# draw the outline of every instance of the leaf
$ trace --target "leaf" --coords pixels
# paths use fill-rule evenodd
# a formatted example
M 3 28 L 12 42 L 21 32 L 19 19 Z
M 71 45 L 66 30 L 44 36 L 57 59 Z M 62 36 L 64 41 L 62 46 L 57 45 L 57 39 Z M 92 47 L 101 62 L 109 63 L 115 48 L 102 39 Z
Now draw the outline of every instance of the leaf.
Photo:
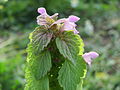
M 43 27 L 38 27 L 30 34 L 29 39 L 30 37 L 30 42 L 33 46 L 34 52 L 37 53 L 41 52 L 46 46 L 47 48 L 48 43 L 49 44 L 52 37 L 53 32 L 52 34 L 51 30 L 47 30 Z
M 64 90 L 76 90 L 76 86 L 79 82 L 79 80 L 76 73 L 77 73 L 77 71 L 75 67 L 72 65 L 74 64 L 72 64 L 68 61 L 66 60 L 59 72 L 59 78 L 58 76 L 59 83 L 61 86 L 61 88 L 62 86 Z
M 75 90 L 82 90 L 83 79 L 81 79 L 81 80 L 77 86 L 77 89 Z
M 87 71 L 86 64 L 84 60 L 81 56 L 77 57 L 79 58 L 77 66 L 78 66 L 78 69 L 80 80 L 79 84 L 77 86 L 77 90 L 82 90 L 83 79 L 84 79 Z
M 50 53 L 47 48 L 46 48 L 50 41 L 52 37 L 52 33 L 46 30 L 45 31 L 43 27 L 39 27 L 35 29 L 30 35 L 30 43 L 28 44 L 27 53 L 28 53 L 27 60 L 26 75 L 27 84 L 26 85 L 25 90 L 49 90 L 49 82 L 47 74 L 50 70 L 52 66 L 51 61 L 51 57 Z
M 56 38 L 56 43 L 57 47 L 62 55 L 66 58 L 68 58 L 68 60 L 70 60 L 74 65 L 76 63 L 76 59 L 78 54 L 81 55 L 83 54 L 84 48 L 83 49 L 84 45 L 84 44 L 82 40 L 79 35 L 75 34 L 71 31 L 66 31 L 64 32 L 63 32 L 61 37 Z
M 77 88 L 78 83 L 80 85 L 82 84 L 80 83 L 82 78 L 84 78 L 84 77 L 86 73 L 86 64 L 82 58 L 83 57 L 79 56 L 78 57 L 76 64 L 77 65 L 72 64 L 69 60 L 65 60 L 65 61 L 59 72 L 58 80 L 61 87 L 63 87 L 63 90 L 76 90 Z
M 25 85 L 25 89 L 23 90 L 49 90 L 49 80 L 47 75 L 43 77 L 40 79 L 36 80 L 36 79 L 28 66 L 27 65 L 26 72 L 25 76 L 27 80 L 27 84 Z
M 30 36 L 30 43 L 28 45 L 27 51 L 28 55 L 27 58 L 27 62 L 30 66 L 32 72 L 36 78 L 36 79 L 40 79 L 42 77 L 47 74 L 47 73 L 50 69 L 52 65 L 51 64 L 51 58 L 50 54 L 47 49 L 44 48 L 48 45 L 48 42 L 49 44 L 51 38 L 53 37 L 49 36 L 51 37 L 45 36 L 50 34 L 50 32 L 46 32 L 43 27 L 39 27 L 35 29 L 36 30 L 32 32 Z M 37 41 L 39 37 L 39 39 L 41 40 Z M 38 51 L 39 48 L 39 53 Z M 48 34 L 45 34 L 46 33 Z
M 32 57 L 34 58 L 30 57 L 32 58 L 29 58 L 33 60 L 29 63 L 30 65 L 31 71 L 34 75 L 36 79 L 40 79 L 46 75 L 49 70 L 50 72 L 51 66 L 52 68 L 51 60 L 51 56 L 49 52 L 50 51 L 45 51 L 41 52 L 39 55 Z

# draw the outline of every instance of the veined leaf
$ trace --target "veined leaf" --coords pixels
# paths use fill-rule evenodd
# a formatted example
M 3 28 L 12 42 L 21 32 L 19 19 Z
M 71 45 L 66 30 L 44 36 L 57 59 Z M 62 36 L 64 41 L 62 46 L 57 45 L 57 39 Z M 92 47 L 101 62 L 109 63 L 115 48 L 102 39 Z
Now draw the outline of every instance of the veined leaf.
M 77 70 L 76 69 L 71 62 L 66 60 L 59 72 L 59 78 L 58 76 L 59 83 L 61 86 L 61 88 L 62 86 L 64 90 L 76 90 L 76 87 L 79 82 L 80 82 L 78 77 L 77 74 Z
M 27 64 L 28 64 L 30 69 L 29 69 L 30 71 L 36 79 L 37 80 L 43 78 L 46 74 L 47 76 L 47 72 L 51 70 L 50 69 L 52 66 L 51 61 L 51 57 L 50 52 L 46 49 L 45 48 L 48 44 L 50 41 L 52 37 L 51 35 L 53 35 L 49 32 L 48 32 L 41 27 L 36 28 L 38 29 L 34 29 L 36 30 L 32 32 L 30 36 L 30 43 L 28 44 L 27 53 L 28 53 L 27 60 Z M 39 49 L 39 53 L 38 51 Z
M 28 54 L 27 59 L 27 65 L 28 63 L 26 70 L 26 77 L 27 83 L 25 89 L 26 90 L 49 90 L 49 81 L 47 75 L 47 73 L 50 69 L 52 65 L 51 63 L 51 59 L 50 52 L 46 49 L 44 49 L 50 41 L 51 37 L 47 37 L 45 36 L 50 34 L 44 34 L 45 31 L 42 29 L 36 29 L 35 31 L 31 33 L 30 38 L 30 42 L 27 49 Z M 37 41 L 38 36 L 39 37 L 41 37 L 39 41 Z M 38 51 L 39 49 L 39 53 Z
M 50 51 L 42 51 L 39 55 L 31 57 L 30 59 L 32 59 L 30 63 L 29 62 L 31 70 L 31 71 L 34 75 L 36 79 L 40 79 L 46 75 L 49 70 L 50 72 L 51 66 L 52 68 L 51 60 L 51 56 L 49 52 Z
M 83 83 L 80 83 L 82 79 L 82 77 L 83 79 L 86 73 L 86 64 L 82 58 L 83 57 L 79 56 L 78 57 L 76 64 L 77 65 L 72 64 L 69 60 L 65 60 L 65 61 L 59 72 L 58 80 L 61 87 L 63 87 L 63 90 L 76 90 L 78 86 L 78 83 L 80 85 Z
M 62 55 L 73 63 L 75 64 L 75 63 L 77 59 L 78 54 L 81 55 L 83 54 L 84 48 L 83 49 L 84 45 L 84 44 L 82 40 L 79 35 L 75 34 L 71 31 L 66 31 L 62 33 L 61 37 L 59 37 L 56 39 L 56 43 L 57 47 Z
M 82 78 L 77 86 L 77 89 L 75 90 L 82 90 L 83 79 Z
M 52 37 L 52 35 L 53 33 L 49 31 L 51 30 L 47 30 L 43 27 L 38 27 L 30 34 L 29 39 L 30 37 L 30 42 L 33 46 L 34 52 L 37 53 L 41 52 L 46 46 L 47 48 L 48 43 L 49 44 Z
M 26 73 L 25 78 L 26 76 L 27 84 L 25 85 L 25 89 L 23 90 L 49 90 L 49 80 L 47 75 L 43 77 L 40 79 L 36 80 L 36 79 L 31 71 L 31 70 L 28 66 L 26 69 Z
M 77 86 L 77 90 L 82 90 L 83 79 L 84 79 L 87 71 L 86 64 L 84 60 L 81 56 L 77 57 L 79 58 L 78 63 L 77 62 L 78 69 L 80 80 L 79 84 Z

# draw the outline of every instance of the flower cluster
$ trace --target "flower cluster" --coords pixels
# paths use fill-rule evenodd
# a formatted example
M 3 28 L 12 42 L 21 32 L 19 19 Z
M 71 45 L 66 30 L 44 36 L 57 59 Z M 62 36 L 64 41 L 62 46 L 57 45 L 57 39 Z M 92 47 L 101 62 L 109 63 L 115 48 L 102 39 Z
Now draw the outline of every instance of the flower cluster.
M 65 18 L 57 20 L 58 14 L 58 13 L 53 14 L 55 15 L 50 16 L 48 15 L 45 8 L 38 8 L 38 13 L 40 13 L 40 14 L 37 18 L 37 24 L 39 25 L 46 26 L 44 27 L 49 28 L 55 24 L 59 25 L 59 30 L 61 31 L 65 31 L 74 30 L 72 31 L 76 34 L 80 33 L 76 30 L 76 26 L 78 25 L 74 24 L 79 20 L 80 20 L 80 18 L 76 16 L 72 15 L 67 18 Z
M 72 15 L 67 18 L 65 18 L 57 20 L 58 14 L 59 13 L 56 13 L 53 15 L 52 16 L 48 15 L 45 8 L 38 8 L 38 13 L 40 13 L 40 14 L 37 18 L 37 24 L 43 26 L 44 26 L 49 29 L 51 27 L 56 24 L 56 26 L 57 24 L 59 28 L 57 29 L 62 32 L 65 31 L 73 30 L 74 34 L 78 34 L 79 33 L 76 29 L 76 25 L 77 26 L 75 23 L 79 20 L 80 20 L 80 18 L 76 16 Z M 87 64 L 91 66 L 92 60 L 93 59 L 97 58 L 99 55 L 98 53 L 94 52 L 88 52 L 90 53 L 86 53 L 82 55 L 82 56 Z

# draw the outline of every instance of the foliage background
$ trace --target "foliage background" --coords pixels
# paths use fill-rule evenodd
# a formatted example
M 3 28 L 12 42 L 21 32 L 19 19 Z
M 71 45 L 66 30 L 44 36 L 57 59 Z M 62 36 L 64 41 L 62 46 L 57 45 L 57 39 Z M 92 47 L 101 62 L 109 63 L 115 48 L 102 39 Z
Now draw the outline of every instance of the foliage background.
M 81 35 L 85 43 L 85 51 L 95 51 L 99 53 L 100 57 L 93 61 L 92 67 L 88 67 L 88 72 L 84 82 L 83 90 L 120 90 L 120 1 L 118 0 L 0 0 L 0 90 L 23 90 L 25 82 L 24 76 L 24 72 L 26 56 L 26 50 L 25 50 L 29 41 L 28 38 L 29 33 L 34 30 L 34 29 L 37 25 L 36 22 L 36 18 L 39 14 L 37 12 L 37 8 L 42 7 L 40 6 L 45 7 L 50 15 L 54 14 L 56 12 L 60 13 L 59 17 L 66 17 L 66 18 L 70 15 L 76 15 L 80 17 L 82 19 L 77 23 L 78 25 L 77 29 L 81 32 L 79 34 Z

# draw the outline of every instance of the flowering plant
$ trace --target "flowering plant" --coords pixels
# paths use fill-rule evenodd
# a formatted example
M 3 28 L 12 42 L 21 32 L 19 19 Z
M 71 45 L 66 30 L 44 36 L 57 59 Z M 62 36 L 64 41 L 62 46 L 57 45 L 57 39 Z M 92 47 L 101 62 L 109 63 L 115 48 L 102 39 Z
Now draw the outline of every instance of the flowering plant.
M 80 90 L 82 85 L 83 79 L 85 77 L 86 71 L 86 64 L 87 62 L 90 66 L 91 65 L 92 59 L 96 58 L 99 55 L 95 52 L 91 52 L 83 54 L 84 50 L 84 45 L 83 41 L 79 35 L 77 34 L 79 33 L 76 29 L 76 22 L 81 19 L 80 18 L 76 16 L 72 15 L 67 18 L 65 18 L 57 20 L 58 16 L 58 13 L 55 14 L 51 16 L 47 14 L 45 8 L 38 8 L 38 13 L 40 13 L 40 14 L 37 18 L 37 23 L 39 26 L 30 34 L 29 39 L 30 37 L 30 42 L 28 45 L 27 51 L 28 55 L 27 58 L 26 75 L 27 84 L 26 82 L 25 90 L 72 90 Z

